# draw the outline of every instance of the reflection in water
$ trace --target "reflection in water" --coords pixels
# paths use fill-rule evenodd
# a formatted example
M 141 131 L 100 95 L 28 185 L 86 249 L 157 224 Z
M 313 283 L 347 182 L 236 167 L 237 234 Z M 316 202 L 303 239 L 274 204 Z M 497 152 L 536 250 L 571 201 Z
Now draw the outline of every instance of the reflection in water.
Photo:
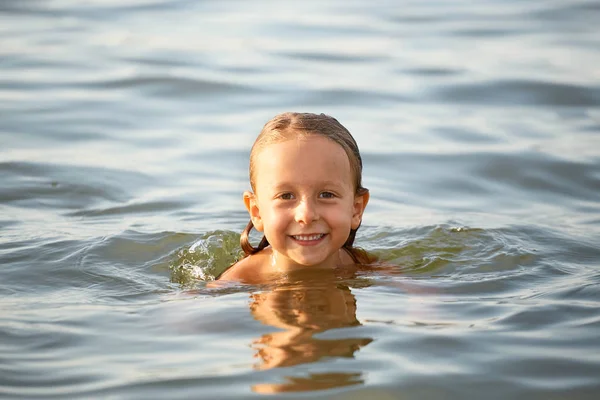
M 279 384 L 273 384 L 269 383 L 253 385 L 252 390 L 259 393 L 275 393 L 290 392 L 309 391 L 322 390 L 365 383 L 361 373 L 320 373 L 318 374 L 311 374 L 307 377 L 286 377 L 287 382 Z
M 258 359 L 256 369 L 266 369 L 290 366 L 318 361 L 324 357 L 347 357 L 352 358 L 357 350 L 371 342 L 371 338 L 318 339 L 314 335 L 331 329 L 356 326 L 361 325 L 356 316 L 356 300 L 349 287 L 331 282 L 281 286 L 270 291 L 253 294 L 250 308 L 254 317 L 263 323 L 284 330 L 265 334 L 252 343 Z M 287 377 L 287 383 L 271 384 L 269 383 L 254 385 L 252 390 L 263 393 L 317 390 L 363 383 L 360 372 L 345 373 L 337 372 L 313 374 L 306 377 Z

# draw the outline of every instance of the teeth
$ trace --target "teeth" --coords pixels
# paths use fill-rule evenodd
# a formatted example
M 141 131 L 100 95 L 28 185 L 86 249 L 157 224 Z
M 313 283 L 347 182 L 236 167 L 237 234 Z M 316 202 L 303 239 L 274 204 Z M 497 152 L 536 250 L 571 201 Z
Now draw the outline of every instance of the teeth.
M 314 235 L 293 235 L 293 238 L 300 241 L 306 241 L 317 240 L 323 237 L 325 235 L 323 234 L 316 234 Z

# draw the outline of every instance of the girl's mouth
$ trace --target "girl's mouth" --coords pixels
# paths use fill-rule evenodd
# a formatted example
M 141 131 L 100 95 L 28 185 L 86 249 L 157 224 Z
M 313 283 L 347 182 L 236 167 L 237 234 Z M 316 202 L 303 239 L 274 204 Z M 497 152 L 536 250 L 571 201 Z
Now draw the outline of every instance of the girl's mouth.
M 320 242 L 326 235 L 327 234 L 310 234 L 308 235 L 291 235 L 291 238 L 299 244 L 302 245 L 314 245 Z

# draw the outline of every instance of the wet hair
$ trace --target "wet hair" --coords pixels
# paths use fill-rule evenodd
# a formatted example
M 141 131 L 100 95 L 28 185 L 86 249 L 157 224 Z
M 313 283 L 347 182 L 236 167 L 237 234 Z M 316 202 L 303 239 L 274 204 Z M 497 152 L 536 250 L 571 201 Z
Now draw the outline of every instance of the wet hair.
M 285 112 L 276 116 L 265 124 L 252 147 L 250 154 L 249 172 L 250 182 L 253 192 L 256 193 L 256 179 L 255 172 L 256 158 L 259 152 L 270 144 L 278 143 L 298 137 L 306 137 L 312 135 L 316 135 L 325 137 L 341 146 L 347 154 L 350 164 L 356 196 L 369 192 L 362 185 L 362 159 L 356 142 L 348 130 L 333 117 L 323 114 Z M 270 244 L 264 234 L 257 247 L 251 245 L 249 239 L 250 232 L 254 226 L 251 220 L 242 233 L 240 240 L 241 248 L 246 256 L 258 253 Z M 353 246 L 358 226 L 356 230 L 352 228 L 343 247 L 356 263 L 365 264 L 369 263 L 370 259 L 367 253 L 363 250 Z

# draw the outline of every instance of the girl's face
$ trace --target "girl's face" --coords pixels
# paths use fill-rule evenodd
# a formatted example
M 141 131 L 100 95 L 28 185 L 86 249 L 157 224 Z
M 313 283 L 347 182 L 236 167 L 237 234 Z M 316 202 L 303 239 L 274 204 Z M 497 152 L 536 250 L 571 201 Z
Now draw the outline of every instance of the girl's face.
M 302 266 L 334 267 L 340 260 L 339 251 L 349 236 L 351 229 L 357 229 L 362 219 L 362 215 L 369 198 L 369 194 L 356 196 L 350 164 L 347 154 L 340 145 L 324 137 L 316 135 L 308 135 L 269 145 L 260 151 L 255 158 L 255 195 L 247 191 L 244 195 L 244 200 L 256 229 L 264 233 L 271 246 L 278 267 L 292 268 Z

